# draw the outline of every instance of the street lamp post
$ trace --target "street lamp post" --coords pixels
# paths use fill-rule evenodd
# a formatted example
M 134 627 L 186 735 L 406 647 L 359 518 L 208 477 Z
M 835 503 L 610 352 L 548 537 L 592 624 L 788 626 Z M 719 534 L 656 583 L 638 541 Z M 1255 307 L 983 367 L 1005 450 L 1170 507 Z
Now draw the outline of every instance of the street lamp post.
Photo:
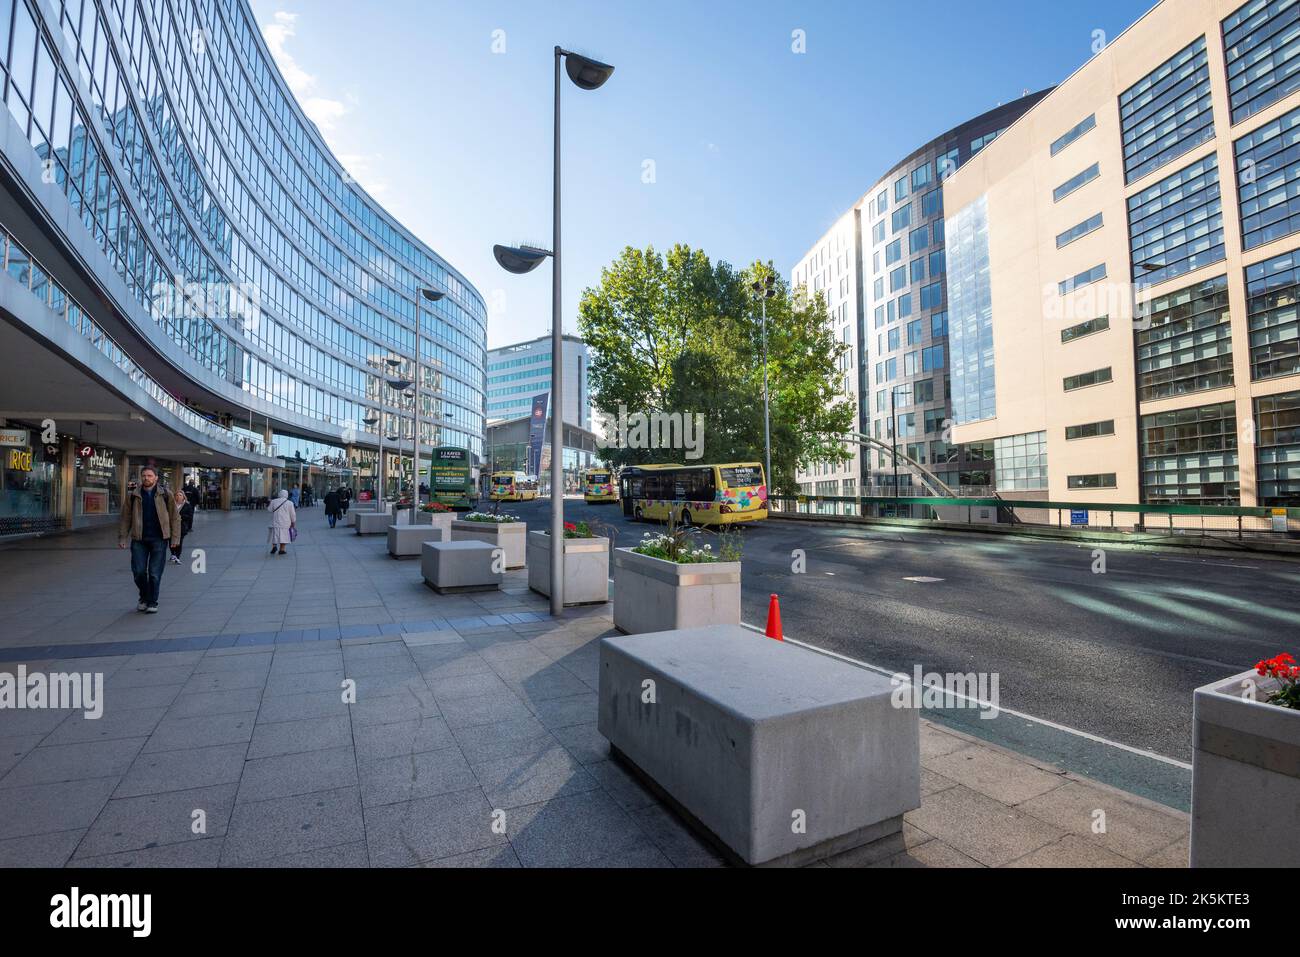
M 562 365 L 563 354 L 561 288 L 561 60 L 570 80 L 581 89 L 591 91 L 600 88 L 613 73 L 615 67 L 556 46 L 554 52 L 553 206 L 553 242 L 551 251 L 529 246 L 518 247 L 494 246 L 494 254 L 499 264 L 509 272 L 520 274 L 532 271 L 548 256 L 552 257 L 553 277 L 552 292 L 551 427 L 551 614 L 556 617 L 563 613 L 564 531 L 563 506 L 564 479 L 563 470 Z
M 770 452 L 771 448 L 770 437 L 770 413 L 768 367 L 768 341 L 766 319 L 766 301 L 776 296 L 775 277 L 770 273 L 765 280 L 757 280 L 751 284 L 751 291 L 754 296 L 760 299 L 762 320 L 763 360 L 764 433 L 765 451 L 765 480 L 768 486 L 770 495 L 773 480 L 771 471 Z
M 419 505 L 420 426 L 420 393 L 422 374 L 421 323 L 420 316 L 421 298 L 431 303 L 444 299 L 445 294 L 432 288 L 421 287 L 418 291 L 416 306 L 414 397 L 413 485 L 412 503 L 410 515 L 410 524 L 415 525 L 417 520 L 416 515 Z M 432 470 L 429 475 L 432 481 Z
M 383 428 L 376 429 L 379 436 L 379 452 L 378 465 L 376 471 L 380 476 L 382 474 L 383 456 Z M 378 416 L 374 415 L 365 416 L 362 421 L 369 429 L 375 429 L 376 425 L 382 423 L 382 414 Z M 382 389 L 380 398 L 382 411 Z

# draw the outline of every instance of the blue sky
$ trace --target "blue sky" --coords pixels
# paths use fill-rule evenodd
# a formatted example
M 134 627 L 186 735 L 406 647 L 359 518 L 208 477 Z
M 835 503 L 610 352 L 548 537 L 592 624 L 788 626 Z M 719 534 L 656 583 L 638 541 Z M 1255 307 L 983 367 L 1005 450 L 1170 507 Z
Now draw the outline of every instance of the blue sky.
M 574 332 L 579 295 L 626 246 L 689 244 L 735 264 L 770 258 L 783 273 L 894 162 L 939 133 L 1021 94 L 1058 83 L 1090 56 L 1095 30 L 1112 39 L 1152 6 L 1150 0 L 935 0 L 919 4 L 862 0 L 682 2 L 473 0 L 250 0 L 283 72 L 345 166 L 380 202 L 470 279 L 489 302 L 491 347 L 546 334 L 550 325 L 550 267 L 521 278 L 504 274 L 490 255 L 493 242 L 550 242 L 552 49 L 557 43 L 615 64 L 614 78 L 597 93 L 564 88 L 564 328 Z M 792 52 L 794 30 L 804 31 L 806 53 Z

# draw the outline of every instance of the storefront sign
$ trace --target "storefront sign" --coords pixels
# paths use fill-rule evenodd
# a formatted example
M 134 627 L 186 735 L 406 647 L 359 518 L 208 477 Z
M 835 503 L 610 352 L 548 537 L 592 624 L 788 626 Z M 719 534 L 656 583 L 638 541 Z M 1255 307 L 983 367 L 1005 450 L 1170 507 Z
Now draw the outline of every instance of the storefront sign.
M 26 447 L 29 443 L 29 434 L 28 430 L 22 429 L 0 429 L 0 446 L 9 447 Z
M 6 460 L 7 468 L 16 471 L 31 472 L 33 467 L 33 453 L 29 450 L 11 449 L 8 453 Z
M 78 447 L 77 453 L 80 458 L 85 459 L 90 459 L 95 455 L 95 451 L 93 447 L 88 445 L 83 445 Z

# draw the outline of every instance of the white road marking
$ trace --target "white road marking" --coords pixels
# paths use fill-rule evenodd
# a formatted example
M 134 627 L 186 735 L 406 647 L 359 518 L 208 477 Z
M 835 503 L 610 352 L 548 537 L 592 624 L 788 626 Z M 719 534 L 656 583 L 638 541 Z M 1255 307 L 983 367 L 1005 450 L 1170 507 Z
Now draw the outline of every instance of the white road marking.
M 943 581 L 946 579 L 924 576 L 915 576 L 911 577 L 906 577 L 901 580 L 919 583 L 934 583 Z
M 1235 563 L 1221 562 L 1167 558 L 1158 558 L 1157 561 L 1166 562 L 1205 565 L 1212 565 L 1220 567 L 1227 567 L 1245 569 L 1258 569 L 1260 566 L 1248 566 Z

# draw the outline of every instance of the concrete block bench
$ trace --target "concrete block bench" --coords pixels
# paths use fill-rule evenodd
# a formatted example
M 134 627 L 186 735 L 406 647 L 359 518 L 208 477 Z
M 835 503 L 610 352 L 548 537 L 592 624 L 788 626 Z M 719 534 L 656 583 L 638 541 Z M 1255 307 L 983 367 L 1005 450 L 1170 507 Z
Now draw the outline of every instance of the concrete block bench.
M 441 593 L 490 590 L 499 588 L 504 578 L 504 570 L 497 546 L 477 541 L 424 541 L 421 547 L 421 572 L 426 585 Z
M 447 528 L 431 527 L 427 525 L 403 525 L 390 525 L 387 530 L 387 545 L 389 556 L 396 558 L 412 558 L 422 556 L 422 545 L 427 541 L 440 542 L 449 541 L 449 533 Z
M 916 709 L 893 707 L 890 679 L 800 647 L 775 641 L 732 624 L 702 628 L 603 638 L 600 647 L 598 728 L 618 758 L 732 857 L 751 865 L 799 865 L 900 833 L 903 813 L 920 806 L 919 720 Z
M 358 535 L 385 534 L 389 526 L 393 521 L 392 517 L 385 512 L 364 511 L 357 513 L 355 523 L 356 530 Z

